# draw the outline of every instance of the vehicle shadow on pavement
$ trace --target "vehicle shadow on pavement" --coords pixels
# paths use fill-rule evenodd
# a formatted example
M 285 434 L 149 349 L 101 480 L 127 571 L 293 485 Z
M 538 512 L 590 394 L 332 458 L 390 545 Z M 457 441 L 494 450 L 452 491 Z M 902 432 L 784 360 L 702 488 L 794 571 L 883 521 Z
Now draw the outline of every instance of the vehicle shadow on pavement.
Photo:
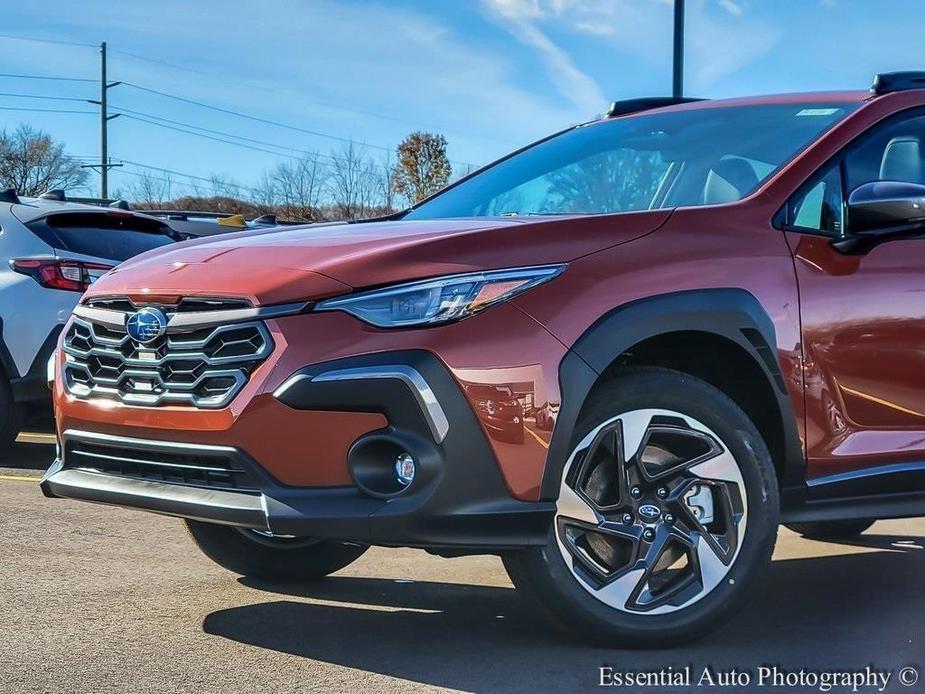
M 920 616 L 925 610 L 925 596 L 920 587 L 925 576 L 925 551 L 913 551 L 921 537 L 870 535 L 864 541 L 891 549 L 858 554 L 775 561 L 763 589 L 755 594 L 741 614 L 717 632 L 694 644 L 667 651 L 624 651 L 586 646 L 541 623 L 533 607 L 510 588 L 421 582 L 411 583 L 339 576 L 296 589 L 242 580 L 249 587 L 293 597 L 209 613 L 203 624 L 204 632 L 261 648 L 428 684 L 465 690 L 533 691 L 560 683 L 574 689 L 595 687 L 601 664 L 618 665 L 635 671 L 668 667 L 752 668 L 771 663 L 798 668 L 893 666 L 921 662 Z

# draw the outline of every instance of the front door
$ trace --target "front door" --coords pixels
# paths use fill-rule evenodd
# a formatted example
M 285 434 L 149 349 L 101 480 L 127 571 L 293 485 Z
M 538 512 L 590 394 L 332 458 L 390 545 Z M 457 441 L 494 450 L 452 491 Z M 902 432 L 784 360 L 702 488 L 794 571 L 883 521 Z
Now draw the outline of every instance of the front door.
M 788 240 L 794 252 L 801 307 L 806 405 L 806 441 L 810 486 L 823 496 L 826 489 L 862 493 L 899 492 L 925 481 L 925 237 L 888 240 L 859 254 L 844 254 L 833 247 L 830 240 L 851 223 L 844 203 L 847 193 L 868 181 L 895 180 L 925 184 L 925 112 L 916 110 L 872 128 L 836 160 L 830 163 L 794 197 L 787 209 Z

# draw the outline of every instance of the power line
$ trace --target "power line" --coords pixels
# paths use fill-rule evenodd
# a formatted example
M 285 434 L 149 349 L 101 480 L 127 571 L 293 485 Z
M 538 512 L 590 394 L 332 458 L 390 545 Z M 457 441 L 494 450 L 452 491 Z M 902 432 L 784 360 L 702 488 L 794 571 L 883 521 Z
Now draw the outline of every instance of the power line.
M 348 144 L 359 144 L 355 140 L 259 117 L 149 88 L 129 82 L 122 82 L 123 85 L 145 92 L 197 106 L 254 121 Z M 309 153 L 309 150 L 268 143 L 210 129 L 139 112 L 134 112 L 127 109 L 120 109 L 127 114 L 132 113 L 195 129 L 211 132 L 297 152 Z M 55 76 L 0 73 L 0 78 L 10 78 L 86 82 L 98 82 L 92 79 Z M 35 95 L 0 93 L 0 96 L 43 99 L 55 99 L 73 101 L 86 101 L 75 97 L 47 97 Z M 361 144 L 365 147 L 380 150 L 392 154 L 394 149 L 388 147 L 366 143 Z M 449 160 L 454 164 L 474 169 L 473 163 L 456 160 Z M 332 160 L 337 158 L 329 155 Z M 133 54 L 127 54 L 143 59 Z M 156 63 L 161 61 L 150 60 Z
M 129 165 L 151 170 L 201 181 L 209 183 L 214 183 L 214 179 L 165 168 L 150 165 L 125 159 L 118 160 Z M 228 187 L 241 188 L 247 188 L 235 183 L 227 183 Z
M 328 154 L 251 138 L 224 131 L 216 130 L 166 118 L 117 106 L 113 106 L 115 110 L 128 118 L 153 125 L 159 125 L 163 127 L 170 125 L 179 126 L 226 138 L 231 138 L 258 145 L 277 148 L 286 151 L 298 153 L 304 156 L 316 156 L 333 160 L 339 160 L 337 156 Z M 169 128 L 193 135 L 199 135 L 199 133 L 182 130 L 178 128 Z M 235 141 L 228 144 L 240 144 Z M 268 151 L 259 148 L 258 151 Z M 226 140 L 217 140 L 223 142 Z M 269 152 L 275 154 L 279 153 Z
M 82 78 L 42 75 L 31 75 L 7 73 L 0 73 L 0 78 L 32 79 L 37 80 L 67 81 L 78 82 L 97 82 L 97 80 L 86 78 Z
M 175 70 L 204 76 L 213 80 L 221 80 L 224 85 L 231 83 L 241 85 L 249 89 L 257 89 L 266 93 L 278 95 L 290 99 L 294 97 L 293 93 L 269 88 L 264 85 L 233 79 L 187 66 L 182 66 L 162 60 L 151 58 L 119 49 L 109 48 L 110 52 L 123 55 L 137 60 L 163 66 Z M 412 124 L 406 119 L 376 111 L 360 109 L 302 94 L 295 93 L 296 98 L 345 112 L 403 124 L 409 126 L 431 130 L 444 130 L 437 127 L 423 123 Z M 478 139 L 496 142 L 505 142 L 501 139 L 479 136 L 474 136 Z
M 76 97 L 61 97 L 42 95 L 28 94 L 4 92 L 0 92 L 0 96 L 5 97 L 19 98 L 64 101 L 74 101 L 86 103 L 88 99 Z
M 358 144 L 355 140 L 318 131 L 304 128 L 221 107 L 157 90 L 141 86 L 131 82 L 121 83 L 131 88 L 211 110 L 269 125 L 349 144 Z M 365 147 L 380 150 L 391 154 L 395 150 L 390 147 L 366 143 L 361 144 Z M 450 160 L 452 163 L 468 167 L 474 166 L 469 162 Z M 293 151 L 306 151 L 297 149 Z
M 246 137 L 227 132 L 214 130 L 145 113 L 113 106 L 117 113 L 121 114 L 124 118 L 182 133 L 250 150 L 269 154 L 290 159 L 299 159 L 306 156 L 322 158 L 335 163 L 343 161 L 343 157 L 332 154 L 327 154 L 315 151 L 296 148 Z M 281 150 L 296 153 L 295 155 L 269 149 L 265 147 L 274 147 Z M 453 162 L 466 166 L 475 168 L 469 163 Z M 363 143 L 355 143 L 361 148 L 368 146 Z M 230 140 L 224 138 L 235 138 L 244 142 Z
M 0 39 L 14 40 L 19 41 L 41 43 L 49 44 L 66 45 L 80 47 L 84 47 L 97 48 L 97 45 L 93 44 L 70 41 L 57 40 L 32 37 L 28 37 L 12 35 L 0 34 Z
M 96 115 L 95 111 L 81 110 L 52 109 L 40 108 L 16 107 L 0 107 L 0 110 L 7 111 L 38 112 L 69 114 L 87 114 Z
M 281 152 L 229 140 L 167 124 L 125 113 L 124 112 L 123 117 L 128 119 L 171 130 L 218 142 L 235 146 L 253 151 L 257 151 L 277 156 L 292 158 L 298 158 L 293 156 L 285 154 Z
M 269 125 L 345 143 L 355 143 L 352 139 L 300 127 L 225 108 L 141 86 L 131 82 L 123 82 L 123 84 L 134 89 L 215 111 Z M 367 144 L 368 147 L 385 151 L 392 152 L 392 148 L 379 145 Z
M 289 98 L 292 94 L 270 89 L 264 86 L 227 78 L 216 74 L 114 48 L 109 48 L 110 52 L 176 70 L 200 75 L 213 79 L 220 79 L 225 83 L 232 81 L 242 85 Z M 351 138 L 344 138 L 298 127 L 209 105 L 126 82 L 127 85 L 162 96 L 186 102 L 273 125 L 348 143 Z M 298 93 L 296 97 L 331 108 L 394 122 L 410 125 L 408 120 L 379 112 L 359 109 L 345 106 Z M 0 34 L 0 39 L 91 48 L 98 48 L 97 44 Z M 64 81 L 95 82 L 96 80 L 85 78 L 76 78 L 36 75 L 19 75 L 0 72 L 0 77 L 28 79 L 40 79 Z M 444 130 L 427 124 L 419 124 L 413 127 L 421 127 L 432 130 Z M 367 146 L 391 152 L 391 148 L 375 145 Z M 478 139 L 502 142 L 494 138 L 474 136 Z M 469 162 L 453 161 L 458 164 L 472 166 Z

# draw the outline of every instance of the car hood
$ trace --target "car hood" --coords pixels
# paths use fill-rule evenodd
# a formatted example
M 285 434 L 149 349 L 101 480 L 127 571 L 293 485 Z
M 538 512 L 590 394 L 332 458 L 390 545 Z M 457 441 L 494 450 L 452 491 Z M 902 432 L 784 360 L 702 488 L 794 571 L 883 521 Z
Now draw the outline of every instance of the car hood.
M 92 285 L 88 296 L 116 295 L 148 300 L 186 296 L 241 297 L 260 305 L 319 299 L 360 288 L 440 275 L 499 268 L 564 262 L 637 238 L 663 225 L 671 211 L 648 211 L 614 215 L 454 219 L 450 220 L 390 221 L 280 228 L 264 231 L 250 231 L 185 242 L 148 252 L 125 262 Z

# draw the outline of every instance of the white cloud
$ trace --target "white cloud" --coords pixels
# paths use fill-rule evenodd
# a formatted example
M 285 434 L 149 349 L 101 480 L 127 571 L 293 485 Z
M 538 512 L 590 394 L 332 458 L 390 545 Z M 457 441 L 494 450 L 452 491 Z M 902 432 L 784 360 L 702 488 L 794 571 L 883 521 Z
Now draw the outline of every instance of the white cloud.
M 607 50 L 633 55 L 666 70 L 670 56 L 673 0 L 482 0 L 492 11 L 518 29 L 519 37 L 550 54 L 559 47 L 552 37 L 556 31 L 569 30 L 606 42 Z M 779 29 L 748 15 L 746 0 L 691 0 L 686 7 L 686 80 L 703 89 L 720 79 L 742 69 L 773 49 L 782 36 Z M 585 74 L 565 55 L 571 68 L 562 74 Z M 549 63 L 550 69 L 560 69 L 557 63 Z
M 572 9 L 576 0 L 552 0 L 543 4 L 538 0 L 483 0 L 493 15 L 521 42 L 536 49 L 545 65 L 547 73 L 561 94 L 567 98 L 578 108 L 588 113 L 597 113 L 605 102 L 605 97 L 594 80 L 575 65 L 568 54 L 537 26 L 537 20 L 560 15 Z
M 528 141 L 601 110 L 605 101 L 593 93 L 580 98 L 581 106 L 523 88 L 507 53 L 459 32 L 441 18 L 384 3 L 278 0 L 270 12 L 264 0 L 236 0 L 233 13 L 223 0 L 163 0 L 156 5 L 129 2 L 115 14 L 107 0 L 86 0 L 79 13 L 68 13 L 69 35 L 109 37 L 111 77 L 303 127 L 391 147 L 413 127 L 431 127 L 446 133 L 455 156 L 480 164 Z M 126 91 L 111 93 L 112 102 L 171 117 L 275 141 L 291 142 L 294 147 L 329 149 L 339 144 L 294 133 L 256 126 Z M 68 74 L 76 72 L 68 61 L 79 55 L 85 58 L 76 74 L 94 77 L 98 69 L 94 50 L 49 46 L 27 51 L 0 44 L 0 56 L 25 70 Z M 563 81 L 572 81 L 575 95 L 594 88 L 571 70 L 567 56 L 538 36 L 525 36 L 540 45 L 548 68 L 561 71 Z M 118 48 L 151 57 L 195 71 L 185 72 L 128 58 Z M 51 0 L 52 10 L 66 6 L 64 0 Z M 380 111 L 396 120 L 370 117 Z M 149 127 L 145 133 L 164 134 Z
M 731 14 L 735 16 L 742 16 L 743 12 L 743 8 L 733 0 L 719 0 L 719 5 L 725 10 Z

